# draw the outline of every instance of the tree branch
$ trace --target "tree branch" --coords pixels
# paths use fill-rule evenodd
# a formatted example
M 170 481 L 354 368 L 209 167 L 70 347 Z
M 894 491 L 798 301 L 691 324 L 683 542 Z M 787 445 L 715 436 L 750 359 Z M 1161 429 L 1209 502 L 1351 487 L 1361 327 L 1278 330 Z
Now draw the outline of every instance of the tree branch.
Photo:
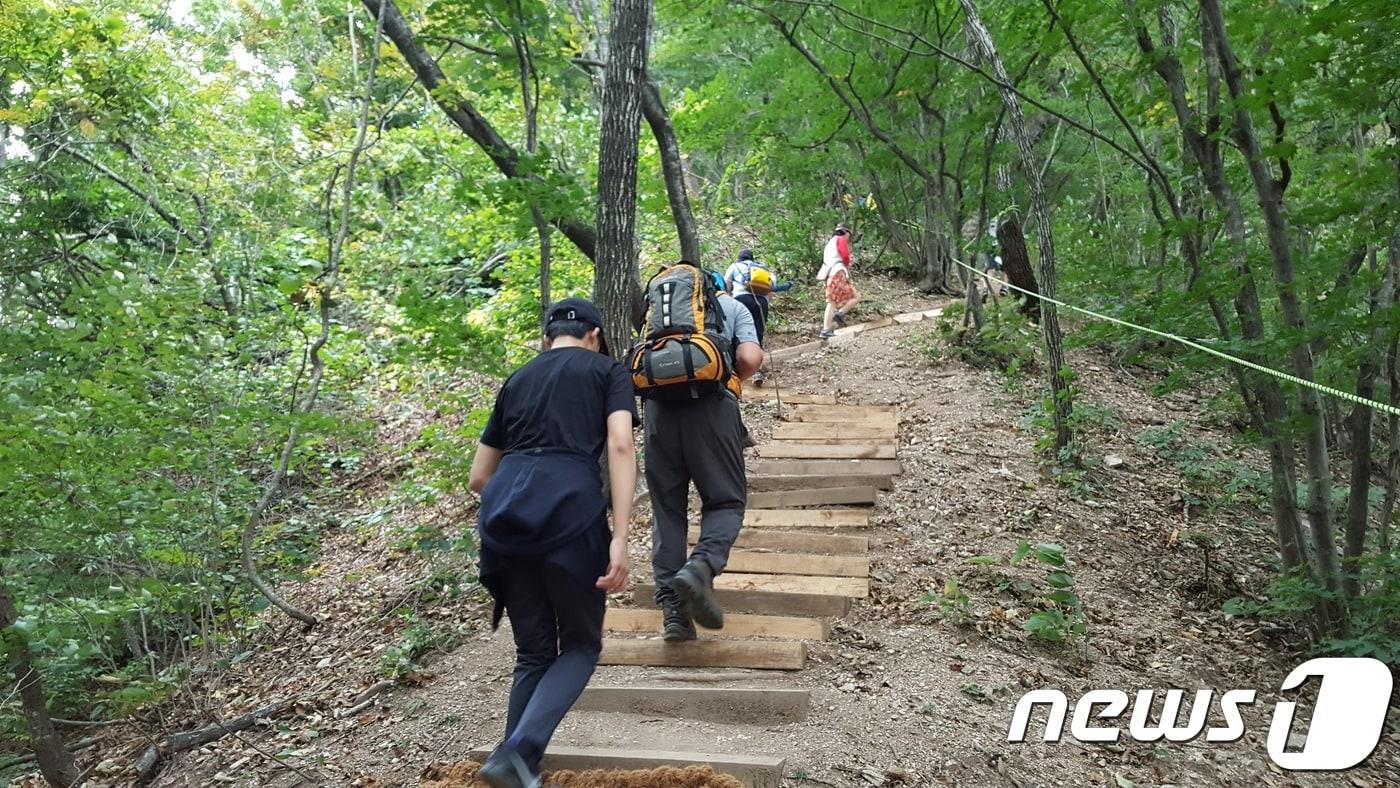
M 412 30 L 393 0 L 362 0 L 365 7 L 378 18 L 383 11 L 385 35 L 392 41 L 414 73 L 449 119 L 483 150 L 503 175 L 512 179 L 539 181 L 538 177 L 521 171 L 519 154 L 469 101 L 456 95 L 436 61 L 419 45 Z M 596 258 L 597 235 L 594 228 L 576 219 L 556 217 L 549 219 L 590 261 Z

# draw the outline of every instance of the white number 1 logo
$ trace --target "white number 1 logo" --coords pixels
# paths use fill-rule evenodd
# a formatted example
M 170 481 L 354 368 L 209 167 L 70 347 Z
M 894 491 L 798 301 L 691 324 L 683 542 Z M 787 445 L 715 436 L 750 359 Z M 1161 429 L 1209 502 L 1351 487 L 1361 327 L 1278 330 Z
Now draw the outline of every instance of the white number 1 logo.
M 1311 771 L 1348 769 L 1362 762 L 1376 747 L 1382 733 L 1393 685 L 1390 669 L 1378 660 L 1367 658 L 1317 658 L 1299 665 L 1285 679 L 1280 689 L 1284 691 L 1295 689 L 1314 676 L 1321 678 L 1316 705 L 1306 736 L 1306 743 L 1300 752 L 1284 752 L 1296 714 L 1296 702 L 1280 702 L 1275 709 L 1267 740 L 1268 754 L 1275 764 L 1287 770 Z

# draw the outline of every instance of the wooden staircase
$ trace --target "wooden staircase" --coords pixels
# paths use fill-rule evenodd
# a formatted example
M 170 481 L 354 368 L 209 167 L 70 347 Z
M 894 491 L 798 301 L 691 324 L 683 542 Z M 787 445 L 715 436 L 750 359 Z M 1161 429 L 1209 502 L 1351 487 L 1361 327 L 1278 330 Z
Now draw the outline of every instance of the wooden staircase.
M 726 613 L 723 630 L 700 630 L 700 640 L 669 645 L 660 639 L 661 615 L 653 601 L 654 586 L 643 582 L 633 589 L 633 606 L 609 608 L 604 620 L 605 639 L 600 665 L 665 669 L 662 674 L 647 673 L 642 684 L 612 685 L 604 677 L 588 689 L 571 715 L 617 712 L 736 725 L 783 725 L 802 721 L 811 713 L 809 693 L 790 677 L 806 665 L 808 644 L 828 639 L 833 619 L 846 615 L 852 602 L 870 596 L 869 510 L 901 470 L 897 457 L 898 409 L 892 405 L 840 405 L 834 396 L 754 388 L 745 400 L 781 402 L 781 421 L 776 424 L 772 442 L 757 447 L 749 461 L 749 506 L 727 570 L 715 579 L 716 597 Z M 650 748 L 575 747 L 559 742 L 546 753 L 543 769 L 650 769 L 662 766 L 708 765 L 755 788 L 778 788 L 784 775 L 785 760 L 777 756 L 670 750 L 667 736 L 659 735 Z M 732 670 L 742 677 L 777 676 L 760 687 L 716 687 Z M 489 748 L 471 754 L 477 761 L 486 758 Z M 699 537 L 698 527 L 690 528 L 691 544 Z

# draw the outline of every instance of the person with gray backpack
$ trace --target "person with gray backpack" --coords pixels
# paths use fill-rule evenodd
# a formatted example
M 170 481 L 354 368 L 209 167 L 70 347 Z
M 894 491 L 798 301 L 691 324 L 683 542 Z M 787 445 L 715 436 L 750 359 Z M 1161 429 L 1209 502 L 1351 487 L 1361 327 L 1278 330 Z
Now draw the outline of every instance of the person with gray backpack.
M 663 611 L 663 639 L 670 643 L 696 639 L 695 623 L 710 630 L 723 627 L 723 613 L 713 596 L 713 578 L 723 571 L 745 515 L 747 485 L 743 454 L 746 432 L 741 420 L 738 399 L 742 383 L 761 367 L 763 356 L 751 314 L 743 305 L 723 293 L 723 278 L 686 261 L 659 272 L 648 284 L 644 337 L 631 351 L 628 364 L 636 391 L 643 399 L 645 469 L 652 509 L 652 561 L 656 587 L 655 600 Z M 693 482 L 701 500 L 700 538 L 693 550 L 687 551 L 689 490 Z

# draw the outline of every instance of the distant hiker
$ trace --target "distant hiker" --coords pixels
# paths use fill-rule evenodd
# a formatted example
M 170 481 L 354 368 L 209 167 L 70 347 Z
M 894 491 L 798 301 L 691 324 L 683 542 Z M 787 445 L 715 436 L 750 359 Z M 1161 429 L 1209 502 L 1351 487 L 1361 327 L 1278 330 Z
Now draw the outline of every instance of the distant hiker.
M 860 294 L 851 283 L 849 270 L 852 260 L 849 242 L 849 228 L 839 224 L 824 249 L 824 261 L 817 278 L 824 283 L 827 303 L 823 320 L 823 326 L 819 336 L 824 339 L 834 337 L 834 326 L 847 326 L 846 313 L 860 301 Z
M 761 366 L 763 356 L 752 314 L 737 301 L 722 293 L 723 279 L 718 273 L 707 274 L 691 263 L 682 263 L 659 272 L 648 284 L 644 339 L 633 349 L 629 363 L 635 385 L 644 402 L 644 445 L 647 481 L 652 508 L 652 561 L 656 586 L 655 599 L 663 611 L 663 639 L 672 642 L 696 639 L 694 623 L 713 630 L 723 626 L 723 613 L 713 596 L 713 578 L 722 572 L 743 521 L 747 498 L 743 452 L 746 434 L 738 405 L 739 386 Z M 687 561 L 689 489 L 693 481 L 701 500 L 700 536 Z
M 985 283 L 988 289 L 988 294 L 993 297 L 998 297 L 1006 292 L 1006 276 L 1000 256 L 988 253 L 985 271 Z M 986 295 L 982 300 L 986 301 Z
M 545 330 L 547 349 L 515 372 L 503 384 L 482 435 L 470 473 L 470 489 L 480 494 L 480 580 L 496 600 L 492 626 L 498 626 L 503 611 L 509 617 L 517 650 L 504 739 L 480 769 L 481 779 L 494 788 L 538 787 L 538 765 L 554 731 L 586 686 L 599 660 L 606 593 L 623 590 L 628 574 L 628 529 L 636 474 L 632 433 L 636 415 L 633 385 L 625 367 L 608 357 L 599 309 L 585 299 L 571 298 L 558 301 L 548 313 Z M 610 537 L 607 516 L 610 501 L 600 490 L 600 456 L 606 445 L 613 523 Z
M 776 276 L 765 266 L 755 260 L 752 251 L 748 248 L 740 250 L 737 261 L 729 266 L 724 277 L 724 289 L 736 300 L 747 308 L 753 319 L 759 343 L 763 345 L 769 310 L 768 295 L 775 292 L 784 292 L 792 287 L 792 282 L 776 283 Z M 751 379 L 756 386 L 761 386 L 765 380 L 762 369 Z

